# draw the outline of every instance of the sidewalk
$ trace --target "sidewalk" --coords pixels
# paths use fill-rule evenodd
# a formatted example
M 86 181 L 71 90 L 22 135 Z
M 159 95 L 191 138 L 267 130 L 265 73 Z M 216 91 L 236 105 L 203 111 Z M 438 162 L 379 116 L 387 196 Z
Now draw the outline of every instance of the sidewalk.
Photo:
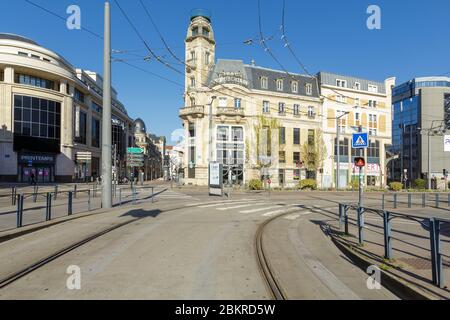
M 329 224 L 335 239 L 348 247 L 352 253 L 365 260 L 380 267 L 383 271 L 393 276 L 400 281 L 407 283 L 421 293 L 434 299 L 450 299 L 450 292 L 448 288 L 450 284 L 450 224 L 443 224 L 441 231 L 441 252 L 444 256 L 443 267 L 446 287 L 442 289 L 432 285 L 430 238 L 429 228 L 426 216 L 432 216 L 431 211 L 424 215 L 424 219 L 414 219 L 396 218 L 392 220 L 392 259 L 387 261 L 384 257 L 384 236 L 383 221 L 381 217 L 373 213 L 365 213 L 364 245 L 360 246 L 358 242 L 358 232 L 355 211 L 349 210 L 349 236 L 342 236 L 338 221 L 330 221 Z M 395 211 L 404 213 L 411 212 L 415 209 L 402 209 Z

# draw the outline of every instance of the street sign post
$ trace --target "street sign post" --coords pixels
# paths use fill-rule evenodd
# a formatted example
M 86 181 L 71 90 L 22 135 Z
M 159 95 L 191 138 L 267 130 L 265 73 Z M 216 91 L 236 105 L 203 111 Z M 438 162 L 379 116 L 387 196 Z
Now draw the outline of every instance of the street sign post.
M 133 147 L 129 147 L 128 149 L 127 147 L 127 154 L 143 154 L 144 150 L 140 148 Z
M 357 149 L 368 148 L 369 141 L 368 134 L 369 133 L 354 133 L 352 136 L 352 148 Z
M 361 208 L 363 205 L 363 178 L 362 169 L 366 166 L 365 159 L 361 157 L 356 157 L 354 160 L 355 166 L 359 168 L 359 207 Z

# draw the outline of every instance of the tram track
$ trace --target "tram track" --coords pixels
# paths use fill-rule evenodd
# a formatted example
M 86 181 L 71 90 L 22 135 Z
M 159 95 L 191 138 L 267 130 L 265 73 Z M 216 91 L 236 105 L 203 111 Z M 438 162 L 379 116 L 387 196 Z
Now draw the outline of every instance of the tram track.
M 265 229 L 269 224 L 278 219 L 294 213 L 295 212 L 286 212 L 288 213 L 283 213 L 266 220 L 258 227 L 255 237 L 255 241 L 256 253 L 259 270 L 269 292 L 273 300 L 287 300 L 287 295 L 283 290 L 280 284 L 271 267 L 270 262 L 264 249 L 263 240 L 263 234 Z

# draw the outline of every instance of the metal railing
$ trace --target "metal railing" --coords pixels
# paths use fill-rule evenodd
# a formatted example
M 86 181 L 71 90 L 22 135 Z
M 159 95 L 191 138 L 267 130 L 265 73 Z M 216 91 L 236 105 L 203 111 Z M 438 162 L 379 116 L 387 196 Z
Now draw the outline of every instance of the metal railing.
M 60 208 L 66 206 L 66 216 L 73 215 L 75 212 L 74 208 L 75 200 L 78 199 L 77 204 L 81 205 L 85 208 L 77 213 L 89 212 L 93 210 L 93 199 L 98 197 L 101 192 L 101 187 L 95 185 L 91 188 L 87 189 L 79 189 L 76 184 L 70 190 L 60 191 L 57 185 L 52 192 L 40 192 L 38 187 L 33 188 L 32 192 L 24 193 L 17 192 L 17 188 L 13 187 L 11 191 L 11 204 L 15 207 L 16 219 L 15 228 L 20 228 L 24 226 L 24 212 L 29 211 L 41 210 L 45 208 L 45 212 L 44 221 L 48 221 L 52 220 L 56 201 L 60 202 L 57 204 Z M 118 188 L 116 184 L 113 188 L 113 201 L 115 200 L 114 206 L 121 206 L 128 203 L 135 205 L 140 201 L 144 201 L 148 199 L 154 204 L 155 199 L 154 186 L 141 186 L 131 185 L 123 186 Z M 13 210 L 6 212 L 0 212 L 2 217 L 15 212 Z M 27 198 L 29 204 L 38 204 L 31 207 L 25 208 Z M 64 209 L 59 211 L 60 217 L 64 215 Z M 126 196 L 124 191 L 130 191 Z M 101 209 L 101 199 L 97 199 L 100 204 Z M 3 229 L 0 222 L 0 230 Z M 139 198 L 140 193 L 144 196 Z M 145 191 L 150 190 L 150 192 Z
M 440 288 L 444 288 L 445 284 L 443 265 L 443 257 L 450 257 L 442 252 L 441 231 L 442 224 L 450 224 L 450 220 L 434 217 L 427 217 L 409 214 L 405 214 L 384 210 L 375 209 L 366 207 L 360 207 L 356 205 L 339 203 L 339 228 L 345 235 L 349 235 L 349 211 L 352 210 L 356 212 L 356 225 L 358 233 L 358 239 L 359 245 L 364 245 L 365 239 L 365 214 L 373 214 L 382 217 L 383 227 L 384 258 L 390 260 L 393 258 L 393 251 L 392 246 L 393 240 L 392 221 L 395 219 L 404 219 L 416 222 L 425 229 L 429 229 L 429 247 L 431 264 L 432 276 L 432 283 Z

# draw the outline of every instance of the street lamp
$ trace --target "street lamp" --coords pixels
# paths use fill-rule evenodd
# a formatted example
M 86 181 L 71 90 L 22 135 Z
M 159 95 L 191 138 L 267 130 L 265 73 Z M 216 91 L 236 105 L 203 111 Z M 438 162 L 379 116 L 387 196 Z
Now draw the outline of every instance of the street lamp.
M 209 153 L 208 162 L 211 162 L 213 158 L 212 139 L 213 141 L 212 132 L 212 119 L 213 121 L 212 114 L 212 105 L 214 101 L 217 97 L 216 96 L 212 96 L 211 98 L 211 102 L 209 104 Z
M 337 128 L 336 127 L 337 133 L 336 131 L 337 141 L 337 168 L 336 183 L 336 187 L 337 191 L 340 187 L 339 185 L 340 171 L 340 119 L 345 116 L 349 114 L 351 112 L 345 111 L 347 112 L 343 112 L 340 116 L 333 118 L 327 118 L 330 119 L 335 119 Z

